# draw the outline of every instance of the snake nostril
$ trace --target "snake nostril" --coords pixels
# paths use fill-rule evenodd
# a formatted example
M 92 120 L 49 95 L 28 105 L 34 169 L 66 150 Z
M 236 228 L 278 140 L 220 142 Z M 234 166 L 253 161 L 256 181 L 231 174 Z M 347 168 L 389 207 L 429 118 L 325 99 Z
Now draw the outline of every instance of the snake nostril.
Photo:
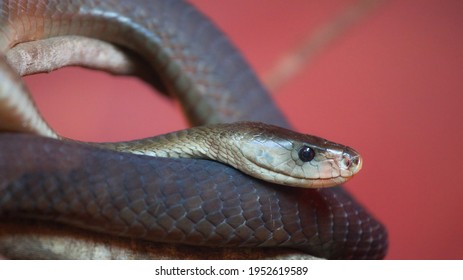
M 349 168 L 351 166 L 352 162 L 349 157 L 345 157 L 344 159 L 344 163 L 347 168 Z

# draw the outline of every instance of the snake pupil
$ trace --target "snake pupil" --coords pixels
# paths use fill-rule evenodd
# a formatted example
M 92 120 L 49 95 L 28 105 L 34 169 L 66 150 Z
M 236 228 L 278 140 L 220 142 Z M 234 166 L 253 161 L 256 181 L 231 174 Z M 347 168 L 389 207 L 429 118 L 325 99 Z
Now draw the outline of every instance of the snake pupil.
M 308 162 L 312 160 L 315 156 L 315 151 L 311 148 L 307 146 L 302 146 L 302 147 L 299 151 L 298 156 L 299 154 L 299 159 L 304 162 Z

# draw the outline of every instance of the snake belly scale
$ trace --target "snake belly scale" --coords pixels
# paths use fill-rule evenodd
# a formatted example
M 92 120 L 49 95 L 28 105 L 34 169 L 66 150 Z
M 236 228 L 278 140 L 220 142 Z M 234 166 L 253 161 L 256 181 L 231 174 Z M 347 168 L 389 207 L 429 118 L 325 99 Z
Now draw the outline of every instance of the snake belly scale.
M 209 161 L 178 159 L 161 159 L 103 150 L 75 143 L 5 133 L 0 136 L 1 146 L 0 218 L 24 217 L 55 221 L 88 229 L 147 240 L 213 246 L 277 246 L 295 248 L 314 255 L 329 258 L 383 258 L 387 247 L 387 235 L 382 225 L 372 218 L 346 193 L 338 187 L 319 190 L 311 190 L 278 186 L 243 175 L 231 168 Z M 181 1 L 121 1 L 116 5 L 110 1 L 83 1 L 1 1 L 0 50 L 4 53 L 18 44 L 59 36 L 76 35 L 95 38 L 119 45 L 132 50 L 145 59 L 159 78 L 164 88 L 179 99 L 192 124 L 202 125 L 245 120 L 265 122 L 284 127 L 288 125 L 246 63 L 220 32 L 191 6 Z M 0 129 L 6 131 L 28 132 L 59 138 L 40 117 L 15 71 L 1 58 L 2 81 L 0 88 Z M 359 170 L 361 160 L 354 151 L 344 146 L 337 146 L 335 152 L 341 165 L 352 174 L 344 175 L 340 169 L 338 178 L 348 178 Z M 56 193 L 56 197 L 34 202 L 37 190 Z M 65 201 L 77 200 L 88 200 L 90 206 L 81 208 L 77 202 L 63 207 Z M 292 160 L 310 153 L 298 147 Z M 318 166 L 318 182 L 328 173 Z M 34 163 L 44 167 L 41 174 L 34 173 Z M 173 170 L 184 170 L 188 177 L 180 178 Z M 313 187 L 330 186 L 345 179 L 327 184 L 308 184 Z M 207 179 L 201 176 L 205 171 L 211 175 Z M 18 143 L 22 143 L 22 151 L 18 154 Z M 16 109 L 26 107 L 27 114 Z M 324 144 L 335 145 L 322 139 Z M 103 180 L 106 188 L 100 187 Z M 258 111 L 253 104 L 259 104 Z

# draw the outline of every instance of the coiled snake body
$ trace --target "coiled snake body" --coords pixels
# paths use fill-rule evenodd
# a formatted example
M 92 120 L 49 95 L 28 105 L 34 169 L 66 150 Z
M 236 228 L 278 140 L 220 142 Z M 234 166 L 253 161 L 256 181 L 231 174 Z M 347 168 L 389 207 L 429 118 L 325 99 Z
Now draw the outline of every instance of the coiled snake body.
M 314 255 L 329 258 L 383 258 L 387 247 L 387 238 L 384 228 L 368 214 L 340 188 L 317 190 L 283 187 L 274 184 L 309 187 L 324 187 L 343 182 L 357 172 L 361 165 L 360 157 L 352 149 L 316 137 L 297 134 L 279 127 L 257 123 L 215 124 L 245 120 L 270 123 L 282 127 L 289 127 L 248 66 L 220 32 L 192 7 L 180 1 L 103 1 L 83 0 L 70 3 L 66 1 L 1 1 L 0 48 L 3 53 L 20 43 L 32 41 L 48 45 L 44 39 L 72 35 L 96 38 L 131 50 L 142 56 L 159 78 L 143 76 L 160 88 L 178 97 L 192 124 L 211 124 L 190 132 L 168 135 L 151 143 L 170 143 L 173 137 L 187 138 L 185 134 L 193 135 L 191 140 L 184 141 L 167 151 L 156 152 L 157 157 L 167 154 L 183 157 L 187 154 L 226 154 L 225 162 L 259 178 L 270 182 L 251 178 L 231 168 L 210 161 L 179 159 L 164 159 L 102 150 L 95 147 L 24 135 L 4 133 L 0 138 L 0 217 L 8 218 L 23 217 L 50 220 L 112 234 L 155 241 L 212 246 L 277 246 L 295 248 Z M 2 59 L 0 66 L 2 77 L 0 88 L 0 129 L 8 131 L 31 132 L 59 138 L 38 115 L 15 71 Z M 103 144 L 114 150 L 134 149 L 143 154 L 150 154 L 145 140 L 141 146 L 133 143 Z M 218 138 L 203 140 L 202 146 L 197 144 L 198 134 L 210 135 L 210 131 L 220 131 Z

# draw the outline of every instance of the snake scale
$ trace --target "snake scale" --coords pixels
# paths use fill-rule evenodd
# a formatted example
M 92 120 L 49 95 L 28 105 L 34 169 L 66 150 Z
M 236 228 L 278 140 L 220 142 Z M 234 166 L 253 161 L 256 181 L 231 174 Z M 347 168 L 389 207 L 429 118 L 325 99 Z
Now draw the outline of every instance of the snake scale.
M 252 178 L 228 166 L 205 160 L 171 159 L 143 156 L 104 150 L 77 143 L 72 143 L 17 133 L 1 133 L 0 138 L 0 216 L 5 219 L 26 218 L 48 220 L 91 230 L 144 240 L 208 246 L 270 247 L 276 246 L 297 249 L 316 256 L 327 258 L 383 258 L 387 248 L 387 235 L 383 226 L 373 218 L 341 188 L 311 189 L 289 188 Z M 181 1 L 119 1 L 117 5 L 110 1 L 1 1 L 0 48 L 3 53 L 20 43 L 61 36 L 75 35 L 95 38 L 112 43 L 137 53 L 151 68 L 154 77 L 144 77 L 163 90 L 178 97 L 187 116 L 194 125 L 210 124 L 245 120 L 269 123 L 283 127 L 289 126 L 249 67 L 221 32 L 190 5 Z M 11 102 L 20 104 L 23 100 L 0 103 L 0 128 L 6 131 L 34 132 L 54 134 L 44 123 L 37 122 L 37 116 L 20 115 L 12 110 Z M 0 101 L 13 91 L 26 99 L 25 90 L 15 71 L 3 60 L 0 64 L 3 77 L 0 87 Z M 348 150 L 342 148 L 342 156 Z

